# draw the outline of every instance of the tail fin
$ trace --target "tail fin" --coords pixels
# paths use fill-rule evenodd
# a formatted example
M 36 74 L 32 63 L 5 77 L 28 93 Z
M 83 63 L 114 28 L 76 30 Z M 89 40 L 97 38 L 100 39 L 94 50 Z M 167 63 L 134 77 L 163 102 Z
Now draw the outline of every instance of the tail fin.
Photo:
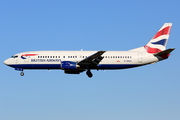
M 132 51 L 136 51 L 140 50 L 140 51 L 144 50 L 142 51 L 146 50 L 148 53 L 152 53 L 152 54 L 160 52 L 165 50 L 166 48 L 166 47 L 168 40 L 170 32 L 172 25 L 172 23 L 165 23 L 154 36 L 144 47 L 145 48 L 140 47 L 142 48 L 139 48 L 131 50 Z
M 144 47 L 148 53 L 157 53 L 162 51 L 166 49 L 166 47 L 168 40 L 170 32 L 172 25 L 172 23 L 165 23 L 160 29 L 154 36 Z

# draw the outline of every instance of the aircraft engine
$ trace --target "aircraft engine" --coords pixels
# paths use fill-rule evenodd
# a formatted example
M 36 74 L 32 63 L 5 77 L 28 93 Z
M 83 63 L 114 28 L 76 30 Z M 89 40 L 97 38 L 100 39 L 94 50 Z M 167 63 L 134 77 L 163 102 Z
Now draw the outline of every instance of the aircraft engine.
M 77 63 L 76 62 L 68 61 L 62 61 L 61 64 L 61 68 L 65 70 L 76 70 L 77 68 Z
M 75 70 L 65 70 L 64 73 L 69 74 L 80 74 L 81 71 Z

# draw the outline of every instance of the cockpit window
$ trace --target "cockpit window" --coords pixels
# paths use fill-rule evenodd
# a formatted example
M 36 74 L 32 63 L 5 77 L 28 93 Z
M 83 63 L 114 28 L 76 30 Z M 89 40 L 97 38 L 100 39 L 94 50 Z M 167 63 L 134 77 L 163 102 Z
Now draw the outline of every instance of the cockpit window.
M 19 55 L 15 55 L 10 58 L 17 58 L 18 56 Z

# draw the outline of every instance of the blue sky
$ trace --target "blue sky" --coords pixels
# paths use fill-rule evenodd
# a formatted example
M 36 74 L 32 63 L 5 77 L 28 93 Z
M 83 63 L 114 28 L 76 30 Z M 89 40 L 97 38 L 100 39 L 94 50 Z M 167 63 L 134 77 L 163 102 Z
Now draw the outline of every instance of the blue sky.
M 179 9 L 180 2 L 177 0 L 136 1 L 112 0 L 106 0 L 102 1 L 98 0 L 75 0 L 77 1 L 69 0 L 64 1 L 60 0 L 33 0 L 29 1 L 17 0 L 0 1 L 0 39 L 1 45 L 0 50 L 1 54 L 0 61 L 1 72 L 0 87 L 0 119 L 3 120 L 91 120 L 155 120 L 180 120 L 180 88 L 179 69 L 180 65 L 179 48 L 180 44 L 179 39 L 180 18 L 179 14 L 180 8 Z M 168 60 L 162 61 L 156 64 L 126 70 L 104 71 L 93 71 L 94 77 L 89 79 L 84 72 L 80 75 L 65 75 L 62 70 L 54 70 L 50 71 L 44 70 L 25 70 L 25 76 L 21 77 L 17 71 L 4 65 L 2 61 L 17 53 L 26 51 L 43 50 L 128 50 L 145 45 L 148 41 L 165 22 L 172 22 L 173 26 L 167 48 L 176 48 Z

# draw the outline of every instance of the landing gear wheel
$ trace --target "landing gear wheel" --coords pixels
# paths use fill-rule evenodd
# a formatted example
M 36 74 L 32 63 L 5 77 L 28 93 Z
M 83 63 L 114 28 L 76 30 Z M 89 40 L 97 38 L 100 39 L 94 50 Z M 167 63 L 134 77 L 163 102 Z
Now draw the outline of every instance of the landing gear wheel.
M 23 76 L 24 76 L 24 72 L 21 72 L 20 75 Z
M 93 75 L 90 70 L 86 70 L 88 71 L 86 73 L 89 78 L 91 78 Z

